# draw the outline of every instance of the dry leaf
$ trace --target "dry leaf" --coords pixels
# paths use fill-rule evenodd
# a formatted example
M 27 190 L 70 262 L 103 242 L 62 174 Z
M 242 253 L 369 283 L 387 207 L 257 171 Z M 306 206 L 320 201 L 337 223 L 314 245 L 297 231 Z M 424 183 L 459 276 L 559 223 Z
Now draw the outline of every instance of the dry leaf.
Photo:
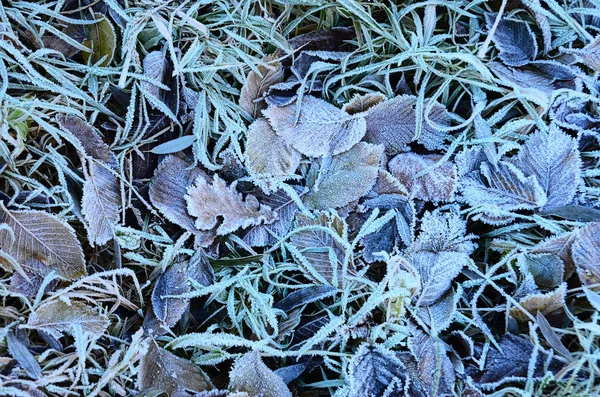
M 32 298 L 36 296 L 43 283 L 44 279 L 52 270 L 52 269 L 39 259 L 31 258 L 25 262 L 22 266 L 24 273 L 29 279 L 28 281 L 20 272 L 15 272 L 11 277 L 11 283 L 9 288 L 10 292 L 19 293 Z M 46 286 L 46 292 L 51 291 L 58 284 L 58 280 L 54 280 Z
M 249 128 L 246 144 L 245 163 L 248 170 L 255 180 L 266 187 L 268 191 L 272 190 L 271 185 L 279 181 L 284 181 L 293 176 L 300 163 L 301 157 L 300 153 L 287 144 L 285 140 L 277 135 L 275 133 L 266 119 L 262 118 L 255 121 Z
M 262 361 L 257 352 L 251 352 L 238 359 L 235 363 L 230 373 L 229 389 L 236 392 L 246 392 L 249 396 L 274 397 L 293 397 L 288 388 L 281 378 L 268 368 Z
M 520 300 L 519 303 L 523 308 L 526 311 L 535 318 L 538 313 L 545 315 L 554 314 L 563 308 L 566 291 L 566 283 L 563 283 L 560 287 L 553 291 L 546 293 L 532 294 L 525 297 Z M 510 315 L 518 321 L 523 322 L 532 321 L 519 307 L 513 307 L 510 311 Z
M 189 231 L 195 231 L 194 218 L 188 214 L 187 208 L 187 204 L 184 197 L 189 187 L 191 187 L 198 177 L 206 177 L 206 174 L 200 169 L 189 164 L 184 160 L 174 155 L 168 155 L 160 164 L 156 170 L 149 189 L 149 194 L 152 204 L 170 221 Z
M 309 208 L 316 209 L 338 208 L 344 206 L 368 193 L 374 186 L 378 175 L 380 160 L 384 151 L 381 146 L 372 145 L 364 142 L 360 142 L 346 152 L 333 157 L 329 166 L 321 170 L 322 174 L 319 180 L 318 186 L 313 186 L 303 201 Z
M 260 111 L 267 107 L 263 99 L 270 86 L 283 81 L 284 74 L 282 66 L 279 62 L 271 62 L 275 59 L 272 55 L 265 59 L 263 64 L 258 66 L 259 74 L 252 70 L 248 73 L 246 82 L 242 88 L 240 95 L 239 104 L 242 109 L 248 113 L 251 117 L 255 119 L 260 116 Z
M 184 268 L 184 263 L 176 263 L 171 266 L 163 273 L 159 277 L 153 290 L 151 300 L 154 313 L 157 319 L 161 321 L 163 325 L 169 328 L 173 327 L 179 320 L 186 310 L 189 303 L 189 298 L 168 297 L 171 295 L 180 295 L 189 292 L 190 288 L 188 280 L 188 276 Z
M 54 270 L 63 277 L 70 279 L 76 279 L 86 274 L 83 251 L 73 229 L 66 223 L 54 216 L 45 212 L 32 210 L 24 211 L 9 211 L 0 202 L 0 223 L 6 223 L 12 230 L 14 234 L 14 239 L 7 230 L 0 229 L 0 248 L 12 256 L 20 263 L 24 263 L 33 258 L 44 261 L 48 267 Z
M 118 167 L 117 161 L 109 146 L 105 143 L 95 129 L 88 123 L 84 120 L 76 116 L 63 114 L 58 114 L 56 118 L 60 128 L 64 130 L 74 137 L 79 145 L 77 149 L 82 151 L 85 156 L 92 158 L 115 169 Z
M 355 94 L 350 101 L 343 105 L 342 110 L 351 115 L 357 114 L 368 111 L 372 107 L 380 103 L 384 102 L 386 98 L 383 94 L 379 93 L 369 93 L 365 95 Z
M 197 366 L 190 361 L 182 358 L 162 348 L 156 346 L 155 342 L 151 340 L 148 351 L 141 360 L 138 378 L 138 388 L 142 390 L 150 388 L 156 388 L 165 392 L 171 397 L 187 397 L 190 395 L 186 390 L 196 393 L 215 389 L 208 376 Z
M 580 279 L 583 285 L 590 286 L 600 284 L 600 222 L 594 222 L 579 230 L 573 243 L 572 248 L 572 257 L 575 264 Z
M 406 186 L 411 196 L 421 200 L 434 202 L 453 201 L 456 189 L 457 171 L 456 166 L 450 162 L 445 162 L 440 165 L 435 165 L 441 158 L 441 156 L 435 155 L 420 155 L 412 153 L 402 153 L 393 158 L 388 165 L 388 167 L 393 176 L 399 180 L 402 185 Z M 434 166 L 424 175 L 416 177 L 418 174 L 429 168 Z
M 88 165 L 88 172 L 83 188 L 82 213 L 85 217 L 89 243 L 97 246 L 103 245 L 114 237 L 115 227 L 119 221 L 119 208 L 121 197 L 120 197 L 117 178 L 107 169 L 103 166 L 92 161 Z
M 198 229 L 207 231 L 216 228 L 217 235 L 226 235 L 239 229 L 260 224 L 270 224 L 276 220 L 277 214 L 267 206 L 261 206 L 254 196 L 248 194 L 244 202 L 242 194 L 237 192 L 236 187 L 237 181 L 227 187 L 224 181 L 215 175 L 212 185 L 209 185 L 203 176 L 197 178 L 195 184 L 189 187 L 185 197 L 189 214 L 196 218 L 195 225 Z M 223 220 L 219 224 L 219 219 Z
M 68 304 L 61 300 L 53 300 L 41 306 L 37 310 L 31 314 L 27 323 L 28 327 L 44 331 L 58 339 L 65 333 L 72 333 L 75 327 L 81 327 L 82 332 L 98 337 L 102 335 L 109 324 L 108 320 L 105 316 L 100 314 L 94 309 L 82 303 L 76 302 L 72 302 Z
M 298 101 L 283 107 L 270 107 L 263 112 L 271 124 L 276 134 L 283 138 L 288 144 L 303 154 L 310 157 L 326 157 L 344 152 L 348 150 L 363 138 L 366 130 L 366 123 L 363 117 L 350 115 L 327 102 L 312 96 L 305 96 L 302 101 L 298 119 Z

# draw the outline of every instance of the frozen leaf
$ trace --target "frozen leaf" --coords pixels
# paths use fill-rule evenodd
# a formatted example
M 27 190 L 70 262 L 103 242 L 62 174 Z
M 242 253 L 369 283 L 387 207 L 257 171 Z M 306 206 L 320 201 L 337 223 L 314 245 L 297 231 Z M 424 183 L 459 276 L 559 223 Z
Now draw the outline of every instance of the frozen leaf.
M 24 273 L 29 279 L 28 281 L 20 272 L 15 272 L 11 277 L 11 283 L 9 288 L 10 292 L 19 293 L 32 298 L 36 296 L 43 283 L 45 276 L 50 273 L 52 269 L 38 259 L 32 258 L 25 262 L 22 266 Z M 59 280 L 53 280 L 50 284 L 46 286 L 46 292 L 53 289 L 57 284 Z
M 593 41 L 588 44 L 582 49 L 576 51 L 576 53 L 582 63 L 588 67 L 596 71 L 600 71 L 600 36 L 594 39 Z
M 565 270 L 565 266 L 563 260 L 556 255 L 549 253 L 545 253 L 541 254 L 524 254 L 519 257 L 518 263 L 523 272 L 531 274 L 538 286 L 542 288 L 554 288 L 558 286 L 563 282 Z
M 322 50 L 331 51 L 345 49 L 346 46 L 349 49 L 355 46 L 348 43 L 356 39 L 356 33 L 354 29 L 350 27 L 334 27 L 336 28 L 315 30 L 295 37 L 289 40 L 289 44 L 293 49 L 314 50 Z
M 522 298 L 519 302 L 523 309 L 535 318 L 538 313 L 545 315 L 555 314 L 563 308 L 566 290 L 566 283 L 563 283 L 560 287 L 553 291 L 546 293 L 532 294 Z M 519 307 L 513 307 L 510 311 L 510 315 L 518 321 L 521 322 L 526 322 L 532 320 Z
M 513 20 L 503 17 L 498 24 L 493 36 L 493 40 L 499 51 L 499 55 L 501 59 L 506 65 L 513 66 L 522 66 L 534 60 L 537 54 L 537 45 L 535 38 L 529 26 L 526 22 Z M 496 13 L 485 13 L 488 30 L 491 30 L 497 17 Z
M 455 165 L 450 162 L 443 162 L 440 166 L 436 163 L 441 160 L 441 156 L 435 155 L 420 155 L 413 153 L 400 153 L 389 162 L 388 167 L 393 176 L 399 180 L 408 190 L 411 196 L 421 200 L 437 202 L 448 201 L 453 201 L 456 188 L 457 170 Z M 416 176 L 427 169 L 430 169 L 423 176 Z
M 296 203 L 282 189 L 270 194 L 271 195 L 257 194 L 257 198 L 261 203 L 270 207 L 277 215 L 277 219 L 271 224 L 262 224 L 251 227 L 244 235 L 243 240 L 251 246 L 263 247 L 276 242 L 283 237 L 289 232 L 294 218 L 298 210 Z
M 471 241 L 476 237 L 471 234 L 467 235 L 467 225 L 458 212 L 459 211 L 442 212 L 440 209 L 433 212 L 426 211 L 421 220 L 421 230 L 410 250 L 414 252 L 422 251 L 433 252 L 461 252 L 470 255 L 474 250 L 477 245 Z
M 386 97 L 380 93 L 370 93 L 362 95 L 356 93 L 350 101 L 343 105 L 342 110 L 351 115 L 362 113 L 367 111 L 374 106 L 385 101 Z
M 372 195 L 370 194 L 369 196 L 375 195 L 386 195 L 391 194 L 398 195 L 402 195 L 408 198 L 409 194 L 407 188 L 396 178 L 392 174 L 387 171 L 380 168 L 378 173 L 378 177 L 373 189 Z
M 454 385 L 456 380 L 456 376 L 453 364 L 447 356 L 445 344 L 436 336 L 431 336 L 418 329 L 413 326 L 411 330 L 413 335 L 410 340 L 410 349 L 418 363 L 417 372 L 420 382 L 428 392 L 429 396 L 450 396 L 454 395 Z
M 572 256 L 572 246 L 576 237 L 576 233 L 565 233 L 561 235 L 551 237 L 539 243 L 531 249 L 531 254 L 553 254 L 559 257 L 564 262 L 565 270 L 564 279 L 566 280 L 571 276 L 575 269 L 575 265 Z
M 213 284 L 214 280 L 214 271 L 204 250 L 200 248 L 196 252 L 190 259 L 185 270 L 187 277 L 192 280 L 203 286 L 207 287 Z
M 174 155 L 169 155 L 160 164 L 156 170 L 149 189 L 149 194 L 152 204 L 171 222 L 178 225 L 187 230 L 191 231 L 195 230 L 194 219 L 188 214 L 186 201 L 184 197 L 189 187 L 191 187 L 198 177 L 205 177 L 206 174 L 198 168 L 191 165 L 181 158 Z
M 88 234 L 88 239 L 92 245 L 100 246 L 105 244 L 114 237 L 115 228 L 119 221 L 119 208 L 121 199 L 117 179 L 109 170 L 102 165 L 91 161 L 88 165 L 88 172 L 83 188 L 82 209 L 82 213 L 85 217 Z
M 60 128 L 71 134 L 76 139 L 80 146 L 77 150 L 83 150 L 83 154 L 111 167 L 112 168 L 117 168 L 117 161 L 109 146 L 105 143 L 93 127 L 84 120 L 76 116 L 60 114 L 55 116 Z
M 142 87 L 146 93 L 153 95 L 157 99 L 162 101 L 164 89 L 153 82 L 162 84 L 167 76 L 167 72 L 169 65 L 166 57 L 164 51 L 152 51 L 145 56 L 143 62 L 143 75 L 149 80 L 141 82 Z
M 488 351 L 482 373 L 470 371 L 472 376 L 477 384 L 492 387 L 508 382 L 525 379 L 528 372 L 529 363 L 532 357 L 534 346 L 529 340 L 511 334 L 507 334 L 498 341 L 501 351 L 492 346 Z M 534 371 L 535 378 L 543 375 L 543 371 L 540 356 Z
M 496 224 L 507 223 L 505 216 L 507 212 L 519 210 L 532 210 L 544 206 L 547 200 L 544 190 L 540 185 L 535 176 L 526 177 L 520 170 L 510 163 L 499 161 L 496 167 L 488 163 L 482 163 L 479 171 L 474 171 L 460 179 L 460 188 L 463 200 L 473 207 L 481 207 L 482 213 L 488 217 L 485 221 L 493 224 L 497 220 Z
M 12 230 L 14 237 L 5 229 L 0 229 L 0 248 L 12 256 L 20 263 L 24 263 L 33 257 L 45 262 L 49 268 L 56 271 L 62 276 L 69 279 L 76 279 L 86 274 L 83 251 L 74 231 L 70 226 L 53 215 L 45 212 L 32 210 L 22 211 L 9 211 L 0 202 L 0 223 L 6 223 Z
M 329 283 L 333 283 L 335 274 L 339 281 L 341 274 L 341 260 L 343 256 L 344 249 L 334 237 L 336 235 L 344 239 L 347 232 L 347 227 L 344 221 L 340 218 L 336 216 L 329 216 L 327 213 L 321 212 L 316 219 L 311 219 L 300 213 L 296 214 L 296 230 L 304 227 L 319 226 L 325 227 L 329 229 L 329 233 L 322 230 L 302 230 L 292 235 L 291 242 L 299 251 L 317 273 L 317 275 L 312 275 L 311 271 L 307 269 L 308 276 L 316 277 L 316 281 L 322 278 Z M 337 273 L 334 273 L 334 269 L 337 269 Z
M 248 73 L 246 82 L 242 88 L 240 95 L 239 104 L 242 109 L 248 113 L 251 117 L 255 119 L 260 116 L 260 111 L 267 107 L 263 99 L 264 96 L 272 85 L 282 82 L 284 75 L 283 68 L 279 62 L 273 62 L 274 58 L 272 56 L 266 58 L 264 63 L 258 66 L 259 74 L 252 70 Z
M 573 243 L 572 248 L 572 254 L 573 260 L 576 266 L 579 277 L 583 285 L 590 286 L 600 283 L 600 222 L 594 222 L 579 230 Z
M 548 133 L 539 130 L 531 136 L 519 152 L 516 163 L 527 177 L 534 175 L 545 192 L 547 197 L 547 201 L 543 208 L 559 207 L 568 204 L 573 200 L 579 184 L 581 163 L 579 152 L 577 148 L 577 141 L 562 131 L 557 126 L 552 126 Z
M 92 52 L 83 52 L 82 55 L 85 62 L 94 65 L 100 62 L 99 66 L 104 67 L 108 66 L 111 62 L 114 56 L 116 45 L 116 34 L 112 23 L 100 13 L 95 13 L 94 16 L 96 23 L 91 25 L 87 25 L 88 39 L 83 42 L 83 45 L 89 48 Z
M 207 231 L 216 228 L 217 235 L 226 235 L 239 229 L 264 223 L 268 224 L 274 222 L 278 215 L 267 206 L 260 205 L 255 196 L 247 195 L 244 201 L 242 194 L 237 192 L 236 187 L 237 181 L 227 187 L 224 181 L 216 175 L 210 185 L 202 175 L 197 178 L 195 184 L 189 187 L 185 197 L 189 214 L 196 218 L 195 225 L 199 230 Z
M 249 128 L 246 144 L 245 161 L 246 166 L 252 177 L 262 185 L 270 186 L 270 184 L 288 179 L 293 176 L 300 163 L 301 158 L 301 154 L 286 143 L 286 141 L 275 133 L 266 119 L 262 118 L 255 121 Z
M 283 138 L 288 144 L 303 154 L 312 157 L 326 157 L 344 152 L 348 150 L 363 138 L 366 130 L 366 123 L 364 118 L 359 116 L 352 116 L 325 101 L 312 96 L 305 96 L 302 101 L 298 118 L 298 102 L 282 107 L 268 107 L 263 113 L 271 124 L 276 134 Z
M 26 372 L 32 379 L 39 379 L 42 375 L 42 370 L 39 364 L 26 346 L 17 337 L 13 331 L 9 330 L 6 334 L 7 346 L 10 354 Z
M 552 347 L 566 358 L 570 360 L 573 358 L 571 354 L 567 348 L 561 342 L 560 338 L 552 328 L 548 321 L 542 313 L 538 311 L 536 318 L 540 330 L 546 339 L 548 343 Z
M 273 397 L 293 397 L 288 388 L 281 378 L 272 371 L 265 365 L 257 352 L 252 352 L 245 355 L 236 361 L 230 373 L 229 389 L 238 392 L 247 392 L 250 396 Z
M 410 263 L 418 272 L 421 278 L 421 292 L 418 301 L 419 305 L 427 306 L 433 303 L 441 297 L 450 287 L 453 280 L 460 272 L 465 265 L 469 260 L 468 256 L 462 253 L 442 252 L 443 253 L 417 252 L 408 258 Z
M 138 389 L 156 388 L 162 390 L 171 397 L 186 397 L 190 395 L 187 391 L 194 393 L 213 390 L 214 386 L 208 376 L 197 366 L 190 361 L 177 356 L 170 352 L 157 346 L 154 341 L 150 341 L 150 345 L 148 351 L 143 357 L 140 363 L 138 378 Z
M 334 288 L 326 285 L 319 285 L 317 286 L 307 287 L 297 290 L 296 290 L 288 295 L 274 306 L 274 308 L 288 312 L 298 307 L 335 295 L 338 291 Z
M 155 316 L 167 327 L 170 328 L 176 324 L 187 309 L 189 302 L 189 298 L 170 297 L 168 296 L 179 295 L 189 292 L 190 288 L 187 275 L 184 268 L 183 263 L 176 263 L 171 266 L 163 273 L 159 276 L 152 293 L 152 304 Z
M 417 314 L 420 318 L 431 330 L 430 334 L 434 335 L 448 328 L 452 322 L 456 313 L 457 305 L 457 295 L 453 289 L 449 289 L 433 304 L 425 306 L 419 306 L 417 309 Z
M 404 395 L 404 389 L 407 383 L 405 366 L 397 357 L 395 353 L 380 345 L 370 345 L 363 343 L 359 348 L 349 365 L 349 381 L 350 387 L 349 397 L 373 397 L 396 396 Z
M 546 215 L 555 216 L 561 218 L 581 222 L 589 222 L 600 221 L 600 210 L 590 207 L 578 205 L 566 205 L 558 207 L 550 208 L 546 208 L 540 212 L 542 215 Z
M 423 106 L 421 130 L 417 138 L 417 97 L 410 95 L 401 95 L 387 101 L 379 103 L 369 109 L 366 117 L 367 123 L 366 139 L 370 142 L 384 145 L 386 152 L 391 155 L 398 153 L 409 143 L 416 140 L 430 150 L 441 148 L 447 137 L 447 133 L 438 129 L 437 125 L 449 127 L 451 120 L 445 107 L 437 102 L 431 103 L 426 101 Z M 431 105 L 431 109 L 428 114 L 424 113 Z
M 364 142 L 360 142 L 346 152 L 333 157 L 330 164 L 322 166 L 320 179 L 318 181 L 318 186 L 313 186 L 311 190 L 306 196 L 304 201 L 307 206 L 313 209 L 339 208 L 365 195 L 373 188 L 378 175 L 379 165 L 384 149 L 380 146 L 372 145 Z
M 107 318 L 96 310 L 82 303 L 76 302 L 72 302 L 68 304 L 60 300 L 54 300 L 41 306 L 34 312 L 30 315 L 27 325 L 28 327 L 44 331 L 56 338 L 60 338 L 63 333 L 69 333 L 73 332 L 74 327 L 81 327 L 82 331 L 96 337 L 100 337 L 108 326 L 109 322 Z
M 336 51 L 324 51 L 319 50 L 315 51 L 302 51 L 294 59 L 290 69 L 299 81 L 306 82 L 311 91 L 320 91 L 323 89 L 324 81 L 327 77 L 327 73 L 339 67 L 339 63 L 351 53 L 346 52 Z

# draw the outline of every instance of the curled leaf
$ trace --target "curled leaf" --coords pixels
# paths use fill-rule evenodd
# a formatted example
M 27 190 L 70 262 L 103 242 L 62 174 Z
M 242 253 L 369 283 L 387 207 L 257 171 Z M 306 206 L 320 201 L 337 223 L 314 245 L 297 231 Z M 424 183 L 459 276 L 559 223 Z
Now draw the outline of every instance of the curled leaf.
M 566 283 L 563 283 L 560 287 L 553 291 L 543 294 L 532 294 L 525 297 L 520 300 L 519 303 L 525 311 L 535 318 L 538 313 L 545 315 L 555 314 L 563 308 L 566 291 Z M 511 316 L 520 322 L 531 321 L 530 317 L 519 307 L 513 307 L 510 312 Z
M 258 66 L 258 70 L 260 74 L 253 70 L 248 73 L 245 83 L 241 90 L 239 102 L 240 107 L 255 119 L 260 116 L 260 111 L 267 107 L 263 99 L 264 96 L 272 85 L 282 82 L 284 75 L 282 65 L 278 62 L 273 62 L 274 57 L 267 57 L 264 63 Z

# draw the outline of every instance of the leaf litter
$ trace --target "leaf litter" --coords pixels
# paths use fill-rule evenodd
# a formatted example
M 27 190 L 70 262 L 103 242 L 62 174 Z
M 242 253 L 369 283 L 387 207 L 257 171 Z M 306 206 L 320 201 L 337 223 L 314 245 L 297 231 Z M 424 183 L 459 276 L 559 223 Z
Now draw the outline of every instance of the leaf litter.
M 0 6 L 0 316 L 0 395 L 14 396 L 343 397 L 426 396 L 591 396 L 600 394 L 600 219 L 599 8 L 594 1 L 491 1 L 487 2 L 229 1 L 172 2 L 107 0 L 44 2 L 3 2 Z

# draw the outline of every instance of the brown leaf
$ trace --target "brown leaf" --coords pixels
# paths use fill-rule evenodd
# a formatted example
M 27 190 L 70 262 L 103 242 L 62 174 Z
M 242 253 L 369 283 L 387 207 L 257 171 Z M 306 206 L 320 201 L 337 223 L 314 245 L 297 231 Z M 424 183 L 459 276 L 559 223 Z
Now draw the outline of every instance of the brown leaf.
M 24 263 L 33 258 L 44 261 L 49 267 L 56 271 L 62 276 L 69 279 L 78 278 L 86 274 L 83 251 L 73 229 L 66 223 L 54 216 L 45 212 L 32 210 L 22 211 L 9 211 L 0 202 L 0 223 L 6 223 L 13 231 L 14 237 L 5 229 L 0 230 L 0 248 L 12 256 L 20 263 Z
M 273 190 L 271 184 L 288 179 L 293 176 L 300 163 L 301 155 L 298 151 L 289 146 L 285 140 L 277 135 L 275 133 L 266 119 L 262 118 L 255 121 L 249 128 L 246 144 L 246 166 L 252 177 L 262 185 L 269 191 Z
M 215 389 L 208 376 L 197 366 L 190 361 L 177 356 L 171 352 L 156 346 L 155 341 L 150 341 L 150 345 L 148 351 L 141 361 L 138 378 L 138 389 L 156 388 L 164 391 L 171 397 L 186 397 L 190 395 L 185 391 L 200 392 Z
M 545 315 L 549 315 L 562 309 L 563 307 L 566 291 L 566 285 L 564 282 L 560 287 L 548 293 L 532 294 L 521 299 L 519 303 L 523 308 L 525 310 L 534 317 L 539 313 Z M 513 307 L 510 311 L 510 315 L 518 321 L 521 322 L 526 322 L 531 320 L 519 307 Z
M 572 250 L 573 260 L 576 266 L 579 277 L 582 283 L 586 286 L 594 285 L 600 283 L 600 222 L 594 222 L 579 230 L 573 243 Z
M 254 196 L 248 194 L 244 201 L 242 194 L 236 191 L 236 182 L 227 187 L 224 181 L 215 175 L 212 185 L 209 185 L 205 178 L 201 176 L 196 179 L 196 183 L 189 188 L 185 197 L 189 214 L 196 218 L 195 225 L 198 229 L 207 231 L 216 228 L 217 235 L 226 235 L 239 229 L 264 223 L 269 224 L 276 220 L 277 216 L 268 206 L 261 206 Z M 222 219 L 220 225 L 218 219 Z
M 27 325 L 28 327 L 44 331 L 58 339 L 65 333 L 71 333 L 75 326 L 81 327 L 83 332 L 99 337 L 103 334 L 109 323 L 108 319 L 103 315 L 99 314 L 96 310 L 80 302 L 72 302 L 68 304 L 61 300 L 54 300 L 39 307 L 29 318 Z
M 380 93 L 367 93 L 369 94 L 360 95 L 358 94 L 354 95 L 350 101 L 343 105 L 342 110 L 351 115 L 352 115 L 364 112 L 376 105 L 385 101 L 386 97 Z
M 229 389 L 238 392 L 247 392 L 249 396 L 274 397 L 292 397 L 291 393 L 281 378 L 268 368 L 263 362 L 257 352 L 253 352 L 245 355 L 236 361 L 233 368 L 230 373 Z
M 270 86 L 283 81 L 284 75 L 282 65 L 278 62 L 273 62 L 274 56 L 270 56 L 265 59 L 263 64 L 258 66 L 259 74 L 252 70 L 248 73 L 246 82 L 242 88 L 240 95 L 239 103 L 240 107 L 255 119 L 260 116 L 260 111 L 267 107 L 263 99 L 264 94 L 266 93 Z

